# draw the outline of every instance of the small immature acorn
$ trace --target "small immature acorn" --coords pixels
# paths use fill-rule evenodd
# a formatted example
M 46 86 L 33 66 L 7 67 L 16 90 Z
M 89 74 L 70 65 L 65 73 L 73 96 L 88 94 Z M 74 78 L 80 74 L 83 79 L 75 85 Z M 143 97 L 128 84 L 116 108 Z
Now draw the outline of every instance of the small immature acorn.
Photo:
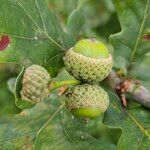
M 37 103 L 41 101 L 49 96 L 49 88 L 48 86 L 51 80 L 50 74 L 48 73 L 46 69 L 41 66 L 37 65 L 31 65 L 33 66 L 29 66 L 25 71 L 22 82 L 21 99 L 25 101 L 28 101 L 32 103 Z
M 66 99 L 65 104 L 66 102 L 66 107 L 71 111 L 74 116 L 81 118 L 95 118 L 97 117 L 104 112 L 105 112 L 109 105 L 109 98 L 107 93 L 100 87 L 96 85 L 84 84 L 80 85 L 78 85 L 73 87 L 68 91 L 66 95 Z
M 78 41 L 76 45 L 68 50 L 63 58 L 66 70 L 77 79 L 81 80 L 88 83 L 99 81 L 101 81 L 108 76 L 112 68 L 113 64 L 113 62 L 112 57 L 107 48 L 103 43 L 94 39 L 83 39 L 83 40 Z

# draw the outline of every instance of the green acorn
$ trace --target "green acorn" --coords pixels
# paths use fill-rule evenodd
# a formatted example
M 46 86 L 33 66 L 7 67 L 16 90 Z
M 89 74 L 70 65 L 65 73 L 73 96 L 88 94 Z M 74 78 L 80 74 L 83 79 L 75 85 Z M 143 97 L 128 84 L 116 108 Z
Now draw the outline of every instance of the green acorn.
M 84 39 L 80 41 L 76 43 L 76 45 L 67 51 L 66 54 L 63 59 L 64 59 L 64 62 L 66 70 L 77 79 L 81 80 L 85 82 L 91 83 L 92 82 L 101 81 L 108 76 L 112 68 L 113 64 L 113 62 L 112 57 L 107 48 L 103 43 L 93 39 Z
M 108 107 L 109 103 L 109 98 L 107 93 L 100 87 L 96 85 L 82 84 L 83 85 L 78 85 L 73 87 L 67 92 L 66 97 L 66 104 L 67 108 L 71 111 L 74 116 L 84 118 L 95 118 L 97 117 L 104 112 L 105 112 Z
M 28 101 L 32 103 L 37 103 L 41 101 L 49 96 L 49 87 L 48 87 L 51 80 L 50 74 L 48 73 L 46 69 L 38 65 L 33 65 L 29 67 L 25 70 L 25 71 L 22 82 L 22 86 L 21 95 L 22 100 Z

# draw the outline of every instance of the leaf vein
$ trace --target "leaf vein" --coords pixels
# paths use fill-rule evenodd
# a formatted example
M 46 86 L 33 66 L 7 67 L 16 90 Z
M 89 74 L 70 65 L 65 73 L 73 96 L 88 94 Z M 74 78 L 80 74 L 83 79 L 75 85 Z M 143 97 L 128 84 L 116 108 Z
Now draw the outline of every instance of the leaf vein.
M 45 32 L 47 33 L 46 26 L 42 17 L 41 11 L 38 3 L 37 0 L 35 0 L 36 5 L 41 19 L 43 26 Z
M 26 14 L 31 20 L 38 29 L 48 37 L 51 42 L 52 42 L 62 50 L 64 50 L 60 44 L 56 42 L 53 38 L 48 35 L 48 33 L 47 33 L 40 28 L 39 26 L 30 15 L 22 5 L 21 2 L 20 4 L 18 0 L 17 0 L 18 6 L 20 6 Z
M 150 135 L 149 134 L 139 122 L 126 110 L 126 112 L 131 120 L 135 123 L 146 136 L 150 139 Z
M 148 9 L 150 4 L 150 0 L 148 0 L 146 6 L 145 11 L 143 15 L 143 19 L 140 27 L 137 39 L 133 50 L 129 61 L 128 69 L 129 69 L 132 63 L 134 57 L 136 53 L 140 40 L 143 30 L 146 20 L 148 16 L 147 13 L 148 15 Z
M 50 117 L 46 122 L 38 131 L 35 135 L 34 135 L 25 143 L 24 144 L 20 149 L 22 148 L 27 144 L 33 140 L 33 139 L 38 137 L 38 136 L 41 132 L 51 121 L 64 106 L 65 104 L 66 103 L 62 103 L 53 114 L 53 115 L 50 116 Z

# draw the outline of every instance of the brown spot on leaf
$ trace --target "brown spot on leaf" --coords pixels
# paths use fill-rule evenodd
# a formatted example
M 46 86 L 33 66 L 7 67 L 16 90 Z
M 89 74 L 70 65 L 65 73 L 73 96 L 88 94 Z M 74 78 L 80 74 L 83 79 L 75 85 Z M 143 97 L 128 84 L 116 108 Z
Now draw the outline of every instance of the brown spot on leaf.
M 1 36 L 0 45 L 0 51 L 2 51 L 6 49 L 10 42 L 10 37 L 6 35 L 2 35 L 4 36 Z
M 150 41 L 150 33 L 147 34 L 143 36 L 144 40 L 149 41 Z
M 49 2 L 48 7 L 50 10 L 56 8 L 56 5 L 54 3 L 50 3 Z
M 23 111 L 19 114 L 22 116 L 27 116 L 28 114 L 26 110 Z

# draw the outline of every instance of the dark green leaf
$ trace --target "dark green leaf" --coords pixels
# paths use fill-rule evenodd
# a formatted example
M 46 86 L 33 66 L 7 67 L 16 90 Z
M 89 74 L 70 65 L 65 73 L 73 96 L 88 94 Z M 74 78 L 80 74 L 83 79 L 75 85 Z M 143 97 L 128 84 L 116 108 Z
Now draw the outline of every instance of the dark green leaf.
M 4 81 L 4 83 L 0 85 L 0 117 L 5 114 L 15 114 L 19 112 L 19 110 L 16 106 L 15 103 L 15 99 L 13 94 L 7 89 L 7 85 L 6 82 L 8 81 Z
M 67 26 L 67 31 L 70 36 L 71 34 L 71 36 L 75 42 L 77 38 L 77 37 L 79 34 L 82 28 L 84 23 L 84 19 L 83 12 L 81 8 L 79 8 L 74 11 L 72 13 L 69 17 L 68 19 Z
M 7 83 L 9 78 L 13 76 L 15 76 L 14 70 L 13 69 L 13 65 L 11 64 L 12 65 L 8 64 L 7 65 L 3 64 L 0 64 L 0 117 L 2 117 L 2 115 L 9 114 L 15 114 L 19 112 L 19 110 L 16 106 L 15 103 L 15 99 L 13 94 L 12 94 L 8 88 Z
M 149 133 L 150 125 L 150 121 L 149 110 L 146 109 L 142 107 L 139 107 L 135 109 L 127 109 L 123 108 L 120 104 L 120 100 L 115 94 L 111 93 L 110 92 L 110 97 L 111 101 L 109 109 L 108 109 L 104 119 L 104 122 L 107 126 L 115 128 L 120 128 L 122 131 L 122 133 L 117 145 L 118 149 L 121 150 L 132 150 L 130 149 L 138 150 L 143 144 L 149 145 L 150 141 L 146 143 L 145 140 L 146 140 L 147 142 L 150 137 L 150 131 Z
M 66 48 L 67 46 L 66 40 L 67 36 L 63 30 L 62 29 L 57 19 L 53 13 L 48 9 L 48 5 L 45 1 L 35 0 L 36 1 L 29 0 L 25 1 L 19 0 L 1 0 L 0 11 L 0 20 L 1 18 L 0 27 L 1 25 L 0 31 L 0 35 L 8 35 L 10 38 L 11 42 L 8 47 L 4 50 L 0 52 L 0 62 L 16 62 L 21 64 L 25 66 L 28 66 L 34 63 L 39 64 L 44 66 L 47 61 L 51 58 L 56 55 L 62 50 Z M 11 13 L 8 11 L 10 9 Z
M 16 80 L 15 87 L 15 102 L 18 108 L 23 109 L 30 108 L 34 106 L 35 104 L 32 103 L 27 101 L 22 100 L 21 97 L 20 92 L 22 88 L 22 80 L 24 72 L 24 68 L 23 68 Z
M 144 1 L 138 0 L 128 0 L 124 1 L 116 0 L 115 3 L 118 16 L 121 26 L 122 30 L 118 33 L 110 36 L 110 41 L 114 48 L 115 55 L 116 67 L 119 67 L 122 62 L 122 61 L 117 58 L 121 57 L 123 61 L 125 59 L 126 61 L 125 68 L 130 68 L 136 61 L 140 62 L 140 59 L 143 58 L 144 54 L 148 52 L 150 48 L 150 44 L 148 41 L 144 40 L 144 36 L 145 34 L 148 30 L 150 26 L 150 0 L 142 0 Z
M 55 95 L 52 94 L 51 100 L 46 101 L 41 103 L 37 105 L 33 108 L 28 110 L 24 110 L 22 113 L 17 115 L 13 117 L 6 117 L 0 119 L 0 146 L 2 150 L 13 149 L 25 149 L 29 147 L 32 148 L 43 150 L 51 148 L 52 149 L 89 149 L 93 149 L 97 150 L 102 149 L 104 150 L 111 149 L 113 150 L 117 148 L 114 144 L 106 140 L 97 139 L 91 136 L 84 123 L 80 120 L 75 119 L 64 107 L 63 98 L 56 97 L 56 92 Z

